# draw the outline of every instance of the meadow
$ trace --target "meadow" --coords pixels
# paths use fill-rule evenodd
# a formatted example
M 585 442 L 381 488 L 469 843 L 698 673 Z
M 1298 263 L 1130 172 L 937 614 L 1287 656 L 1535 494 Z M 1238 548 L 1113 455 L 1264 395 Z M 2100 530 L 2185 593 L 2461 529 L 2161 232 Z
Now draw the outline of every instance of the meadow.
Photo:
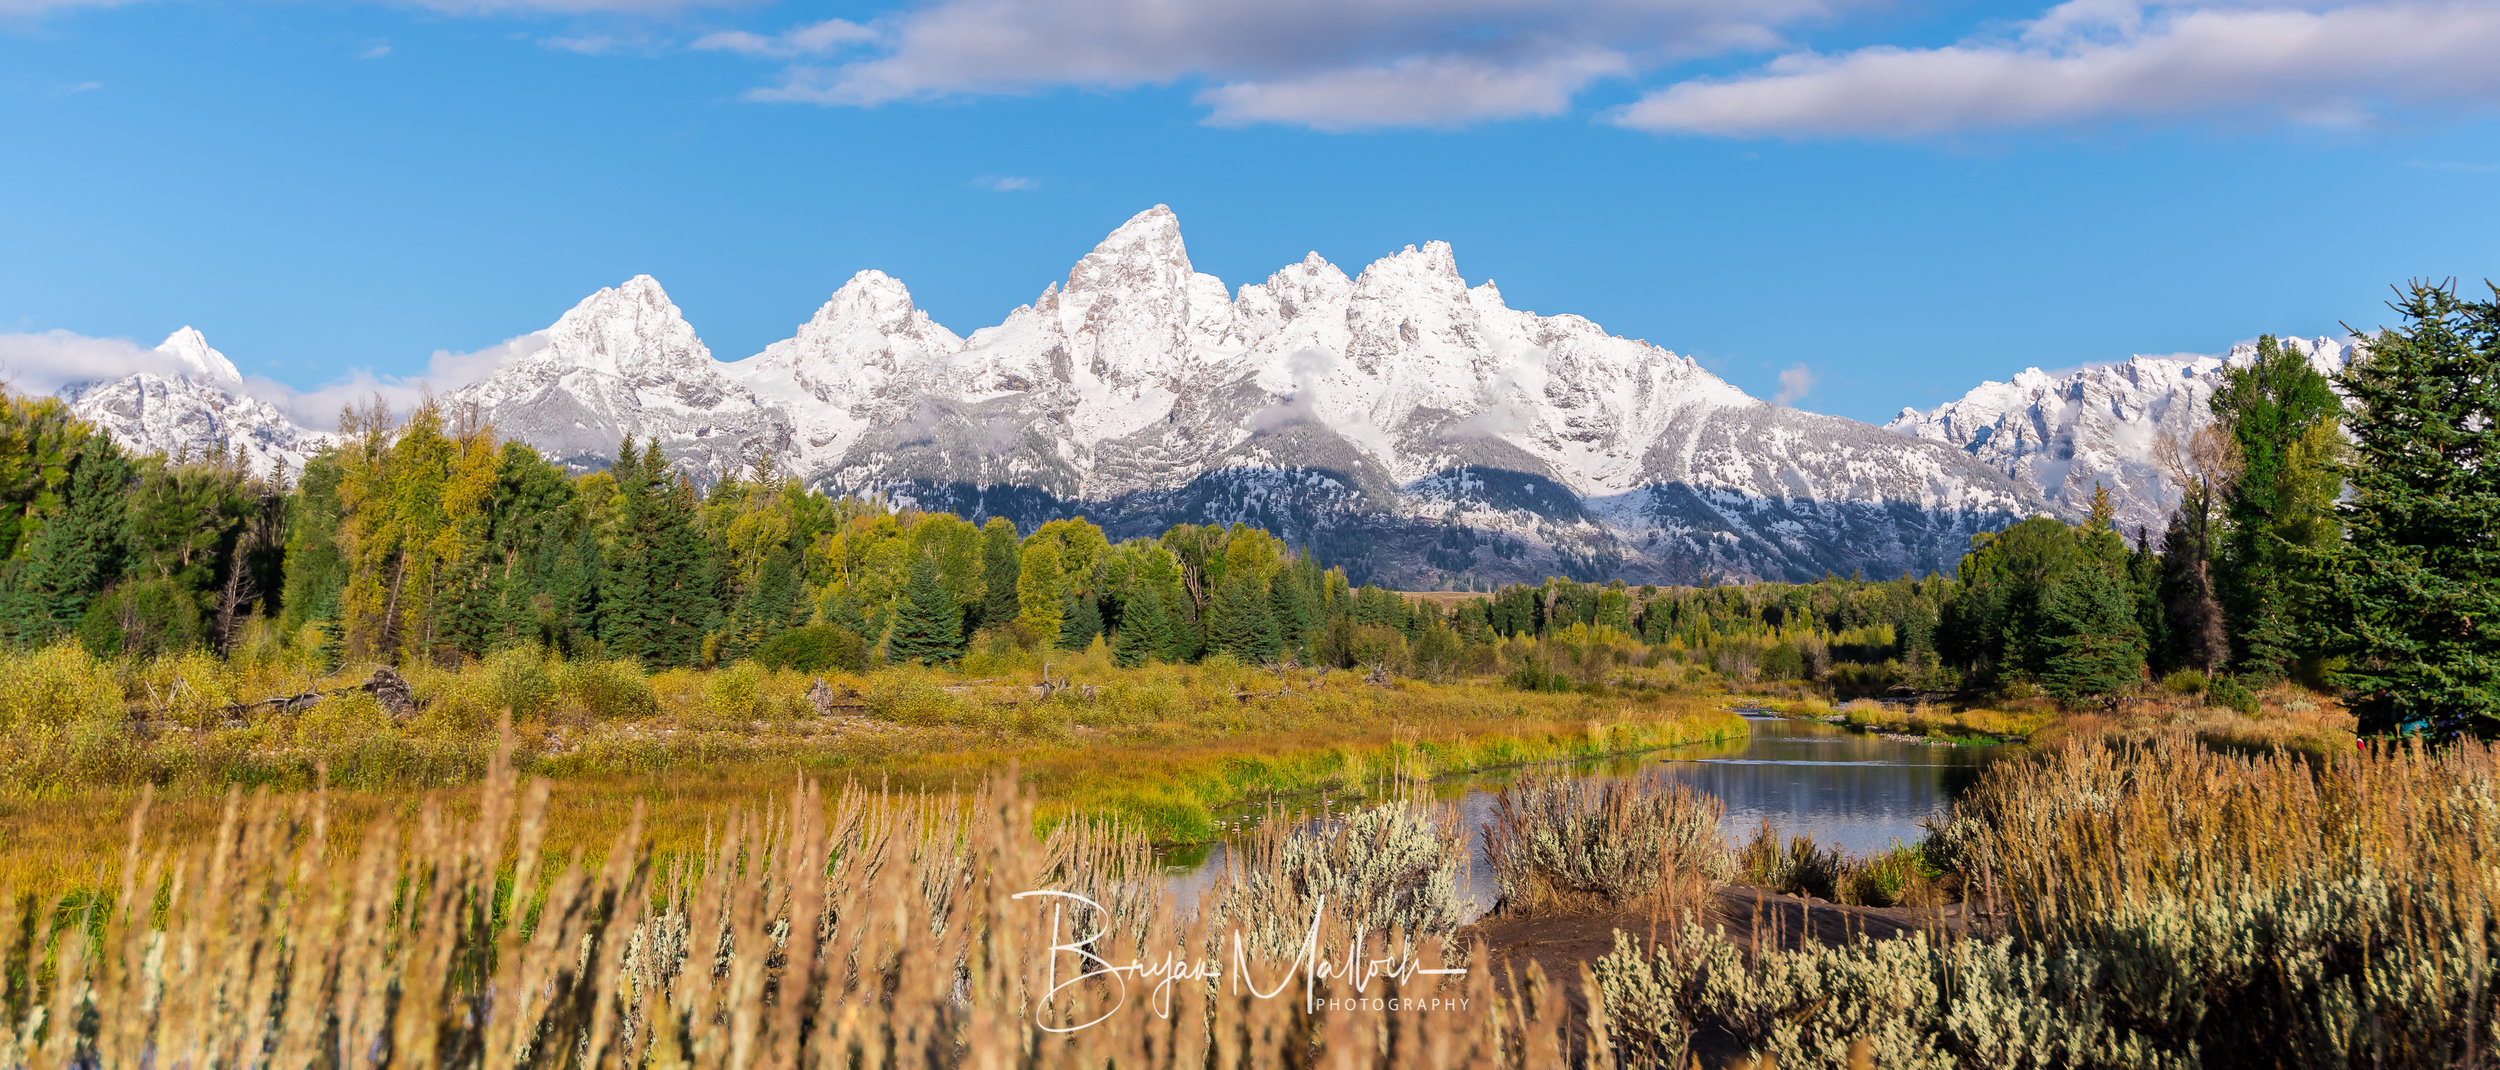
M 512 718 L 515 766 L 552 782 L 551 843 L 599 849 L 645 800 L 651 834 L 667 849 L 699 844 L 705 827 L 805 778 L 906 792 L 971 790 L 1010 769 L 1033 793 L 1045 827 L 1075 812 L 1117 819 L 1157 842 L 1199 842 L 1218 836 L 1224 810 L 1324 794 L 1340 799 L 1377 795 L 1396 769 L 1442 773 L 1617 755 L 1744 735 L 1711 676 L 1664 657 L 1617 667 L 1608 686 L 1578 691 L 1517 691 L 1497 676 L 1414 677 L 1339 670 L 1251 668 L 1220 656 L 1192 664 L 1119 668 L 1104 649 L 1038 652 L 998 643 L 951 670 L 907 665 L 817 675 L 742 663 L 726 669 L 647 672 L 630 662 L 511 650 L 456 669 L 405 667 L 417 709 L 395 719 L 371 693 L 350 689 L 297 709 L 245 703 L 351 687 L 376 667 L 356 664 L 329 671 L 274 646 L 259 656 L 98 660 L 72 644 L 0 656 L 0 875 L 65 878 L 64 858 L 92 869 L 118 852 L 118 835 L 90 815 L 126 811 L 146 788 L 159 826 L 188 834 L 213 826 L 229 788 L 328 789 L 331 809 L 356 821 L 388 813 L 409 820 L 430 799 L 455 808 L 496 757 L 497 723 Z

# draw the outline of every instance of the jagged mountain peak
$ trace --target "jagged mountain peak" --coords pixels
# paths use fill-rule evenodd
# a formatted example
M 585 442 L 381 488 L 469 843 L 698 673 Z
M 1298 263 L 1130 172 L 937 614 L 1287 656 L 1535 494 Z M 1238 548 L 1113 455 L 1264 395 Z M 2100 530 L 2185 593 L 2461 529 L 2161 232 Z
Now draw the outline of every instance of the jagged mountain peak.
M 209 345 L 202 332 L 186 324 L 170 334 L 155 350 L 178 361 L 178 374 L 221 384 L 240 384 L 242 377 L 238 368 L 222 353 Z
M 962 339 L 918 309 L 905 283 L 877 269 L 859 271 L 839 288 L 800 330 L 797 338 L 859 338 L 862 331 L 881 337 L 906 337 L 926 352 L 943 354 L 962 349 Z
M 2059 512 L 2076 519 L 2086 515 L 2096 486 L 2110 491 L 2121 530 L 2161 532 L 2179 493 L 2153 460 L 2155 445 L 2165 436 L 2184 438 L 2211 420 L 2210 400 L 2228 368 L 2254 360 L 2256 343 L 2234 345 L 2227 355 L 2135 355 L 2124 360 L 2059 371 L 2028 367 L 2005 381 L 1986 380 L 1959 398 L 1927 411 L 1905 407 L 1886 428 L 1951 445 L 2039 490 Z M 2301 354 L 2323 372 L 2340 367 L 2349 349 L 2333 339 L 2284 337 L 2281 344 Z
M 605 287 L 583 299 L 542 332 L 549 344 L 525 362 L 572 367 L 632 379 L 679 372 L 707 372 L 715 363 L 694 329 L 655 278 L 638 274 L 617 287 Z

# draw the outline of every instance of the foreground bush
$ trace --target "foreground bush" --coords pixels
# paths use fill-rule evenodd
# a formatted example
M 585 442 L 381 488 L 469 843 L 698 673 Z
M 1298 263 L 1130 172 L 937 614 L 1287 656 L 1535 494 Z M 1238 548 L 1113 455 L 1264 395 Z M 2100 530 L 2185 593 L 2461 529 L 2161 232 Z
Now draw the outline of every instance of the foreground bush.
M 1602 780 L 1542 774 L 1524 776 L 1496 796 L 1494 821 L 1485 831 L 1487 854 L 1493 868 L 1502 913 L 1518 915 L 1616 911 L 1643 907 L 1676 908 L 1696 906 L 1712 884 L 1727 877 L 1731 869 L 1719 830 L 1724 805 L 1714 797 L 1680 786 L 1666 787 L 1641 777 Z
M 1746 955 L 1726 936 L 1694 924 L 1646 949 L 1625 938 L 1594 970 L 1618 1055 L 1680 1065 L 1694 1047 L 1771 1054 L 1781 1068 L 1842 1067 L 1851 1041 L 1867 1040 L 1882 1067 L 2441 1067 L 2477 1065 L 2500 1013 L 2490 956 L 2500 937 L 2500 760 L 2485 744 L 2345 757 L 2316 770 L 2295 758 L 2234 758 L 2168 739 L 2151 745 L 2080 745 L 1995 767 L 1939 834 L 1933 853 L 1965 871 L 2010 930 L 1997 938 L 1942 935 Z

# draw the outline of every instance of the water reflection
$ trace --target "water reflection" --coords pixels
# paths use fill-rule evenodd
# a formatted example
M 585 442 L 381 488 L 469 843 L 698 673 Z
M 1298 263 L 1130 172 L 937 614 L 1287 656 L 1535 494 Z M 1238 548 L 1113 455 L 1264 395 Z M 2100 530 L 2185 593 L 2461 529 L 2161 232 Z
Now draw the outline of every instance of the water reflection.
M 1766 819 L 1786 837 L 1801 834 L 1854 853 L 1870 853 L 1923 837 L 1922 821 L 1946 812 L 1953 784 L 1964 783 L 2004 748 L 1939 745 L 1867 734 L 1819 722 L 1748 713 L 1750 737 L 1566 767 L 1572 775 L 1590 778 L 1644 777 L 1656 782 L 1682 784 L 1718 797 L 1727 809 L 1722 828 L 1732 846 L 1744 843 Z M 1483 859 L 1482 831 L 1492 820 L 1495 792 L 1525 770 L 1505 770 L 1446 779 L 1432 785 L 1437 799 L 1457 803 L 1468 828 L 1472 863 L 1466 887 L 1479 906 L 1490 905 L 1492 883 Z M 1173 849 L 1166 857 L 1181 902 L 1191 902 L 1222 875 L 1227 848 L 1222 842 Z M 1287 819 L 1316 822 L 1365 803 L 1359 799 L 1308 800 Z M 1243 828 L 1261 818 L 1263 807 L 1222 815 L 1227 822 Z

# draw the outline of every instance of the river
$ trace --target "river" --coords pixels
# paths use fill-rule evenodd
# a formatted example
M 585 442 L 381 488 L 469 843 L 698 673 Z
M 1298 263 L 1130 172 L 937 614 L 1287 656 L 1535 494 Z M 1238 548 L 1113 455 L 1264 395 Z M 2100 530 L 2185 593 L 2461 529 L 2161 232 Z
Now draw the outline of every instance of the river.
M 1864 733 L 1820 722 L 1743 710 L 1751 733 L 1742 741 L 1682 747 L 1567 767 L 1575 775 L 1594 778 L 1645 777 L 1662 784 L 1682 784 L 1718 797 L 1727 808 L 1722 828 L 1732 847 L 1747 842 L 1766 819 L 1785 836 L 1810 834 L 1817 842 L 1860 854 L 1917 842 L 1924 834 L 1922 822 L 1947 811 L 1953 787 L 2005 749 L 1992 746 L 1955 746 Z M 1491 879 L 1483 858 L 1482 831 L 1492 820 L 1495 793 L 1521 770 L 1499 770 L 1446 778 L 1434 783 L 1435 796 L 1457 803 L 1468 826 L 1472 864 L 1467 880 L 1470 898 L 1489 906 Z M 1168 857 L 1176 894 L 1187 903 L 1222 875 L 1227 846 L 1221 842 L 1176 851 Z M 1308 800 L 1294 815 L 1310 821 L 1360 805 L 1365 800 Z M 1256 811 L 1226 815 L 1243 824 L 1257 819 Z

